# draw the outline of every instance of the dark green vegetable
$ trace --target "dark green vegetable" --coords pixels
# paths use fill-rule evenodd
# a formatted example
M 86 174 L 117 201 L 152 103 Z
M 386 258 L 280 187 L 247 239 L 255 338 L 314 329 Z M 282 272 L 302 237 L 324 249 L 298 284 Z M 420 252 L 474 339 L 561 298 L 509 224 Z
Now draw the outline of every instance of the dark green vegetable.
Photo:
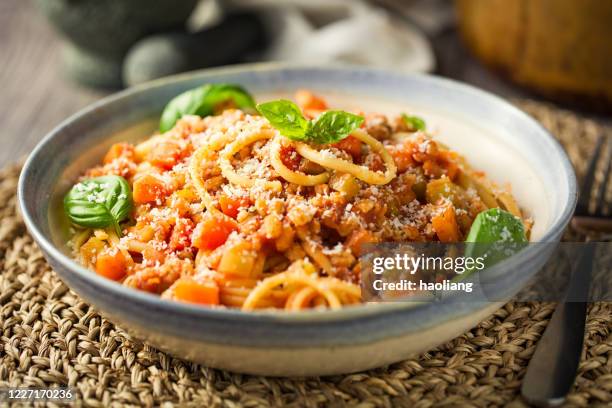
M 401 117 L 406 124 L 412 127 L 415 131 L 418 130 L 422 131 L 426 130 L 426 123 L 421 117 L 412 115 L 408 115 L 404 113 L 402 113 Z
M 90 228 L 103 228 L 112 226 L 120 237 L 122 232 L 118 224 L 127 218 L 132 208 L 132 195 L 129 184 L 122 176 L 103 176 L 97 178 L 86 180 L 75 185 L 64 198 L 64 210 L 71 222 L 77 225 Z
M 277 100 L 256 105 L 257 109 L 261 115 L 267 119 L 273 127 L 279 130 L 282 135 L 292 140 L 303 141 L 307 140 L 306 136 L 310 130 L 311 126 L 311 122 L 304 118 L 300 109 L 295 103 L 287 100 Z
M 527 245 L 528 241 L 522 220 L 505 210 L 498 208 L 492 208 L 478 214 L 473 223 L 466 239 L 465 254 L 466 257 L 476 258 L 480 257 L 485 258 L 483 262 L 486 268 L 490 267 L 499 262 L 513 255 Z M 474 271 L 472 269 L 465 272 L 459 279 L 464 278 Z
M 499 208 L 492 208 L 478 214 L 473 223 L 465 242 L 486 243 L 507 242 L 518 243 L 527 242 L 525 230 L 523 223 L 519 218 L 508 212 Z
M 257 105 L 257 110 L 284 136 L 292 140 L 308 142 L 319 144 L 335 143 L 349 136 L 351 132 L 360 126 L 364 120 L 363 116 L 356 115 L 343 111 L 328 111 L 319 116 L 317 120 L 309 121 L 303 116 L 299 107 L 293 102 L 286 100 L 276 100 Z
M 364 120 L 363 117 L 343 111 L 326 111 L 314 122 L 310 130 L 309 135 L 310 141 L 319 144 L 324 144 L 337 142 L 345 138 L 354 130 L 361 126 Z
M 244 89 L 238 85 L 230 84 L 207 84 L 187 91 L 173 98 L 166 106 L 161 116 L 159 128 L 161 132 L 165 132 L 171 129 L 180 118 L 185 115 L 197 115 L 202 117 L 212 115 L 216 106 L 224 102 L 231 101 L 240 109 L 255 108 L 255 103 L 253 97 Z

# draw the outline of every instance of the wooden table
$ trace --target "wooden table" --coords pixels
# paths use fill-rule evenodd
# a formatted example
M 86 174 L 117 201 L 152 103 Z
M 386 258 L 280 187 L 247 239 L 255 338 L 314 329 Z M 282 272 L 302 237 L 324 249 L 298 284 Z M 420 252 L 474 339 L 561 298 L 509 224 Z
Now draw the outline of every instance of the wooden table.
M 0 150 L 0 166 L 10 162 L 18 161 L 28 153 L 45 134 L 67 117 L 105 94 L 80 87 L 65 79 L 62 70 L 60 40 L 30 0 L 0 0 L 0 137 L 3 146 Z
M 105 95 L 109 91 L 91 90 L 75 84 L 65 77 L 62 69 L 60 39 L 30 0 L 0 0 L 0 116 L 2 148 L 0 152 L 0 166 L 22 159 L 46 133 L 63 120 L 83 107 Z M 516 96 L 521 94 L 517 89 L 500 80 L 475 61 L 462 46 L 453 28 L 433 38 L 433 43 L 438 59 L 438 74 L 463 80 L 505 96 Z

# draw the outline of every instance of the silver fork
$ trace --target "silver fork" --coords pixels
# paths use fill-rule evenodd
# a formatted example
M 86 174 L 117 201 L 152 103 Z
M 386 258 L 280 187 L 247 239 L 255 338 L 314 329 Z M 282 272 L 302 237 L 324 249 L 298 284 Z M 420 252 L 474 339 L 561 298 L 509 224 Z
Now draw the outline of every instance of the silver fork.
M 557 406 L 563 403 L 574 382 L 582 351 L 588 301 L 572 302 L 566 301 L 558 304 L 529 364 L 522 383 L 521 393 L 528 402 L 537 406 Z M 607 137 L 600 135 L 593 154 L 590 159 L 581 189 L 578 203 L 572 224 L 583 233 L 608 231 L 612 223 L 612 218 L 605 214 L 607 185 L 610 179 L 612 156 L 612 140 L 607 140 L 608 160 L 605 166 L 603 179 L 598 188 L 595 188 L 595 178 L 597 163 L 605 156 L 603 147 Z M 587 299 L 590 283 L 590 276 L 593 268 L 594 246 L 588 244 L 578 260 L 568 287 L 568 299 Z M 595 206 L 591 208 L 590 203 L 593 196 Z

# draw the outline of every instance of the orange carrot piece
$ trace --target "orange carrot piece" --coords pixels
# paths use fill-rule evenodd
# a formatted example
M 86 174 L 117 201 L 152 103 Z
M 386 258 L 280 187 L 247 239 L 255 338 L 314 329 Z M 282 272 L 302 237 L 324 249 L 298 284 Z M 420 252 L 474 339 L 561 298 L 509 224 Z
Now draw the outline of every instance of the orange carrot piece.
M 236 218 L 240 208 L 248 206 L 250 204 L 248 198 L 244 197 L 231 197 L 227 195 L 221 195 L 219 199 L 219 204 L 223 213 L 233 218 Z
M 106 154 L 103 159 L 103 163 L 106 164 L 113 162 L 116 159 L 122 157 L 129 158 L 127 159 L 133 158 L 134 152 L 134 147 L 127 143 L 117 143 L 112 145 Z
M 154 146 L 147 154 L 147 160 L 154 165 L 168 170 L 173 168 L 179 161 L 182 154 L 182 150 L 176 142 L 170 141 L 164 141 Z
M 125 258 L 121 251 L 116 249 L 98 254 L 96 262 L 96 272 L 101 275 L 107 278 L 115 281 L 119 281 L 126 275 L 127 269 L 127 263 Z
M 133 199 L 135 203 L 140 204 L 154 202 L 166 196 L 168 192 L 165 182 L 160 178 L 152 174 L 146 174 L 134 180 L 133 187 Z
M 175 283 L 174 290 L 174 296 L 176 300 L 178 300 L 190 303 L 212 305 L 218 305 L 220 302 L 218 286 L 213 282 L 198 282 L 191 278 L 181 278 Z
M 441 242 L 460 242 L 460 237 L 459 228 L 457 222 L 454 206 L 451 204 L 446 207 L 444 211 L 431 218 L 432 226 L 438 237 Z
M 224 215 L 217 214 L 215 215 L 208 215 L 197 225 L 192 235 L 192 245 L 201 250 L 211 250 L 223 245 L 231 233 L 238 230 L 238 224 L 231 218 Z

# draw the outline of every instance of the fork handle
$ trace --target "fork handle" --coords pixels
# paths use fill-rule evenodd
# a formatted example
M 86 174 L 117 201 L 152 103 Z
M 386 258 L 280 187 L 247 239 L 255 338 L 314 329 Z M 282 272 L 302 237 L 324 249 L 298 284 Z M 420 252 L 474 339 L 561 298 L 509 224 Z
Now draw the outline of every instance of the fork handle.
M 572 226 L 579 231 L 602 232 L 612 232 L 612 218 L 608 217 L 604 218 L 603 217 L 583 216 L 574 216 L 572 220 Z
M 587 243 L 585 250 L 579 258 L 576 266 L 573 271 L 565 302 L 558 305 L 543 335 L 537 344 L 536 350 L 529 364 L 523 380 L 521 391 L 524 398 L 530 403 L 537 406 L 557 406 L 562 404 L 574 383 L 582 352 L 585 330 L 587 307 L 587 301 L 573 301 L 580 299 L 586 300 L 588 296 L 595 252 L 594 243 Z

